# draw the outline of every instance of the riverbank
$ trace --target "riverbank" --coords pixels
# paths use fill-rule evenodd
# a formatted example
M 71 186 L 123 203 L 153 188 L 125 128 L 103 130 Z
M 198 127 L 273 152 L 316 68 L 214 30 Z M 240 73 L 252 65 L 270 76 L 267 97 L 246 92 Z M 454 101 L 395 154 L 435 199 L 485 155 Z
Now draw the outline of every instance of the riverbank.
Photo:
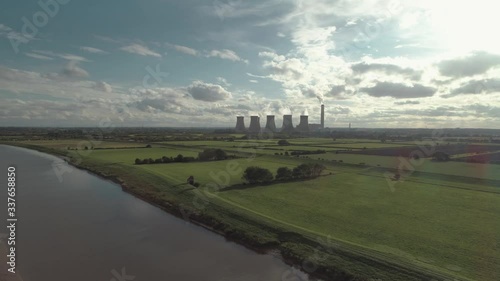
M 190 197 L 186 197 L 178 193 L 168 195 L 162 194 L 160 186 L 164 185 L 164 179 L 148 174 L 136 174 L 133 170 L 108 164 L 99 165 L 92 162 L 75 162 L 74 158 L 66 158 L 69 163 L 120 185 L 123 190 L 164 210 L 182 219 L 199 225 L 224 236 L 229 240 L 234 241 L 258 252 L 278 252 L 287 264 L 301 267 L 313 276 L 328 280 L 434 280 L 450 280 L 447 276 L 394 260 L 382 254 L 370 253 L 360 247 L 356 247 L 337 241 L 318 241 L 318 236 L 308 236 L 285 227 L 249 216 L 244 210 L 228 209 L 223 205 L 218 205 L 211 201 L 209 206 L 202 210 L 195 208 Z M 59 156 L 71 156 L 60 151 L 34 146 L 28 148 Z M 287 280 L 294 277 L 288 275 Z

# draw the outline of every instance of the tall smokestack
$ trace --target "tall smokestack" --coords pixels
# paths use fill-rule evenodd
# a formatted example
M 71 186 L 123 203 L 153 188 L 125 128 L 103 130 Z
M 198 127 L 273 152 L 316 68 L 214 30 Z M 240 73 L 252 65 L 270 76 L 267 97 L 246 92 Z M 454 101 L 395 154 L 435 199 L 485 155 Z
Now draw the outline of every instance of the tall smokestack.
M 251 118 L 249 130 L 250 133 L 260 133 L 261 128 L 260 123 L 260 117 L 258 116 L 251 116 Z
M 237 120 L 235 130 L 237 132 L 245 132 L 246 130 L 244 123 L 244 117 L 242 116 L 237 116 Z
M 308 116 L 306 115 L 301 115 L 300 118 L 300 122 L 298 126 L 297 125 L 297 130 L 301 132 L 309 132 Z
M 283 115 L 283 126 L 282 124 L 281 132 L 286 133 L 292 133 L 294 130 L 292 119 L 292 115 Z
M 324 116 L 325 118 L 324 113 L 324 104 L 321 104 L 321 122 L 320 120 L 321 124 L 321 128 L 324 129 Z
M 265 131 L 270 132 L 276 132 L 275 117 L 274 115 L 267 115 L 267 119 L 265 129 Z

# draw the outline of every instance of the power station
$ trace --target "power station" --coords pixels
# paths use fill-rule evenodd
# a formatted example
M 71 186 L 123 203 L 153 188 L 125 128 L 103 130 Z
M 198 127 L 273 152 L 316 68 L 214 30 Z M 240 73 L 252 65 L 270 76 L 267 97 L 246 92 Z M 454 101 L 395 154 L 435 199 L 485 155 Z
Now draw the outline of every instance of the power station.
M 282 125 L 281 130 L 277 130 L 275 122 L 275 115 L 267 115 L 266 123 L 264 129 L 261 128 L 259 116 L 250 116 L 250 126 L 246 129 L 244 122 L 244 116 L 237 116 L 237 120 L 235 130 L 237 132 L 246 132 L 255 134 L 262 132 L 260 131 L 271 133 L 281 132 L 282 133 L 291 133 L 295 132 L 302 133 L 307 133 L 317 131 L 325 128 L 324 124 L 325 118 L 324 106 L 322 103 L 321 107 L 320 118 L 320 124 L 309 124 L 309 115 L 301 115 L 300 117 L 299 124 L 295 127 L 293 126 L 292 115 L 283 115 L 283 121 Z

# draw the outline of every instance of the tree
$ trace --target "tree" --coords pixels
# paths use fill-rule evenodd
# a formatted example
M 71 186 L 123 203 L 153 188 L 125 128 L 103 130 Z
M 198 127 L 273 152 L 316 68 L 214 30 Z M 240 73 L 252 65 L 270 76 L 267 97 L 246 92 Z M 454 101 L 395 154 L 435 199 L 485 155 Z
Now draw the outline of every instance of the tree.
M 137 165 L 142 164 L 142 160 L 138 158 L 135 159 L 135 164 Z
M 321 175 L 321 173 L 327 168 L 324 165 L 320 164 L 313 164 L 312 169 L 312 175 L 313 177 L 317 177 Z
M 181 154 L 177 155 L 174 159 L 175 162 L 183 162 L 184 158 L 185 157 Z
M 276 180 L 287 180 L 292 178 L 292 171 L 290 168 L 286 167 L 281 167 L 277 169 L 276 178 Z
M 243 174 L 242 178 L 250 183 L 264 183 L 269 182 L 273 180 L 273 176 L 271 172 L 267 169 L 262 168 L 254 166 L 251 166 L 246 169 Z
M 226 152 L 221 149 L 214 149 L 210 148 L 204 150 L 197 155 L 200 161 L 222 160 L 223 160 L 227 159 L 227 155 Z
M 221 149 L 216 149 L 215 152 L 215 159 L 218 160 L 223 160 L 227 159 L 227 155 L 226 152 Z
M 309 178 L 316 177 L 320 176 L 323 171 L 326 167 L 324 165 L 318 164 L 309 163 L 305 164 L 301 164 L 293 169 L 292 174 L 293 178 Z
M 291 144 L 286 140 L 282 139 L 283 140 L 280 140 L 276 143 L 281 146 L 287 146 Z
M 433 159 L 437 161 L 448 161 L 450 160 L 450 156 L 446 153 L 442 151 L 436 151 L 436 152 L 432 154 Z

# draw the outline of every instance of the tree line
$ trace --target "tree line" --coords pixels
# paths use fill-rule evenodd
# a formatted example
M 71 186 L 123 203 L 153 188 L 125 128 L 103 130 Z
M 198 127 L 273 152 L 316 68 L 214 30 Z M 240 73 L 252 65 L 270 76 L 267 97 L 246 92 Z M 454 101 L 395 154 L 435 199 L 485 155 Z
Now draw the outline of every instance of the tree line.
M 294 180 L 315 178 L 321 175 L 321 173 L 327 168 L 323 165 L 314 163 L 303 163 L 298 166 L 291 169 L 287 167 L 282 167 L 278 168 L 276 172 L 276 176 L 274 177 L 270 170 L 263 168 L 255 166 L 248 167 L 244 172 L 242 178 L 251 184 L 260 183 L 268 183 L 274 181 L 281 181 Z
M 228 156 L 226 152 L 220 149 L 206 149 L 198 153 L 198 157 L 189 157 L 179 154 L 175 157 L 170 157 L 164 156 L 160 158 L 155 159 L 151 158 L 143 158 L 145 159 L 136 158 L 134 163 L 137 165 L 148 164 L 174 163 L 181 163 L 201 161 L 216 161 L 225 160 L 229 158 L 235 158 L 235 156 Z

